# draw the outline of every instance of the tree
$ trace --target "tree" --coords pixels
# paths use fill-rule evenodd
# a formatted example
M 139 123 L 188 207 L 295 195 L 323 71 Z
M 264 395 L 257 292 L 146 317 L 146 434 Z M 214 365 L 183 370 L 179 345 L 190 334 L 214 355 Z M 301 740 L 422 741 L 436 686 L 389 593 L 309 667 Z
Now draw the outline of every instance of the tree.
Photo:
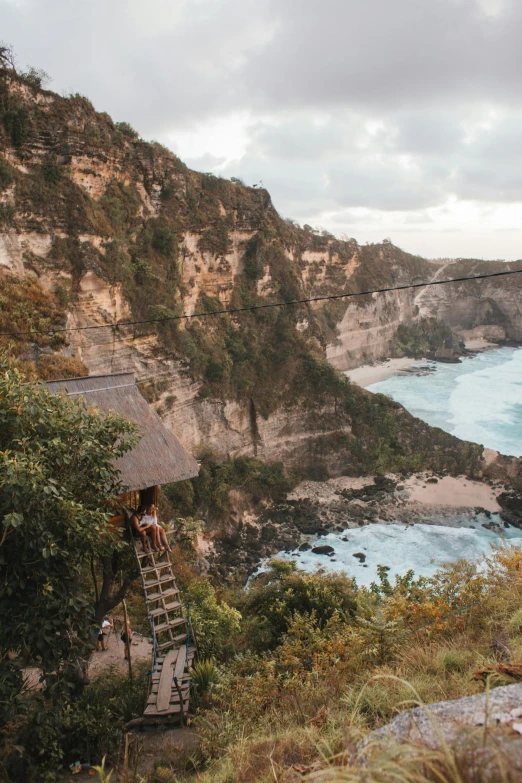
M 92 556 L 110 560 L 116 551 L 130 549 L 121 539 L 119 532 L 109 524 L 110 512 L 108 501 L 119 490 L 118 475 L 112 462 L 137 443 L 136 426 L 116 415 L 102 416 L 81 398 L 53 395 L 41 384 L 23 382 L 23 377 L 7 359 L 0 361 L 0 689 L 10 690 L 13 698 L 21 689 L 21 664 L 29 661 L 41 669 L 46 695 L 53 699 L 62 699 L 74 688 L 78 664 L 92 650 L 93 632 L 92 625 L 93 611 L 81 581 Z M 0 722 L 10 717 L 8 706 L 0 711 Z M 8 705 L 12 698 L 1 702 Z
M 356 611 L 356 587 L 354 581 L 344 574 L 307 573 L 297 570 L 295 561 L 274 560 L 270 562 L 267 570 L 254 578 L 248 590 L 243 594 L 236 606 L 244 618 L 243 629 L 251 648 L 257 651 L 271 650 L 279 645 L 296 615 L 314 616 L 320 630 L 336 615 L 342 619 L 351 621 Z
M 4 42 L 0 42 L 0 67 L 11 70 L 16 71 L 16 65 L 14 52 L 12 46 Z

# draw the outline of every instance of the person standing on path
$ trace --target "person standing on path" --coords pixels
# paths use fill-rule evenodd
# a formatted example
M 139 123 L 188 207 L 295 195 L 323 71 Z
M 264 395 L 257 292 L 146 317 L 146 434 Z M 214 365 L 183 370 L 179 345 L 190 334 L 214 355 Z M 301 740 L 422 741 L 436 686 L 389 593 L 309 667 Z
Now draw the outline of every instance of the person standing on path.
M 108 618 L 109 617 L 105 617 L 99 629 L 96 645 L 96 651 L 107 651 L 106 638 L 112 629 L 113 627 L 113 621 Z
M 128 654 L 130 646 L 132 639 L 132 631 L 129 619 L 126 624 L 125 624 L 120 637 L 124 645 L 125 654 L 124 656 L 125 660 L 128 660 Z

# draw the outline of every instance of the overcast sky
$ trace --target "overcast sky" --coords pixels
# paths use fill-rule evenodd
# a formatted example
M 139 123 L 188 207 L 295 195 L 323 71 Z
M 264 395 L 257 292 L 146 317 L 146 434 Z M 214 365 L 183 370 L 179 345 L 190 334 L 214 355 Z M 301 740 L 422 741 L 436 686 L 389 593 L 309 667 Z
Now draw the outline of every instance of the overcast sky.
M 522 259 L 522 2 L 518 0 L 0 0 L 0 38 L 14 46 L 20 66 L 33 65 L 45 69 L 52 77 L 51 88 L 61 93 L 78 92 L 88 96 L 99 110 L 131 123 L 144 138 L 158 140 L 171 148 L 193 168 L 242 178 L 247 184 L 263 182 L 281 215 L 366 242 L 388 238 L 405 249 L 430 257 L 463 256 Z

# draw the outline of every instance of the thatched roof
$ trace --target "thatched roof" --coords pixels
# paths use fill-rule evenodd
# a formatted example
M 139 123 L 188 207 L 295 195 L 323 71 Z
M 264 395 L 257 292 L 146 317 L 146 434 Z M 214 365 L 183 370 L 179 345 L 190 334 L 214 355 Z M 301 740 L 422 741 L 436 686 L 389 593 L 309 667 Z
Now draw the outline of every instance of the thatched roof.
M 198 474 L 197 462 L 184 449 L 174 434 L 166 427 L 141 394 L 132 373 L 111 374 L 46 382 L 48 389 L 53 393 L 66 393 L 70 396 L 84 395 L 89 405 L 97 408 L 103 413 L 112 411 L 138 424 L 142 436 L 136 447 L 115 462 L 123 483 L 130 492 L 152 486 L 176 482 L 192 478 Z

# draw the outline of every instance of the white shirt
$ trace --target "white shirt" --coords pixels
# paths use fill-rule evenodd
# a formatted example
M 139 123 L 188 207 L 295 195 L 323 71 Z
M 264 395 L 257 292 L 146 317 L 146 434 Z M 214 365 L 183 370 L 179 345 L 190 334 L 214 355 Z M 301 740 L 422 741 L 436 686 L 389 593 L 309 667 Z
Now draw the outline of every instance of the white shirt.
M 140 526 L 150 525 L 154 525 L 158 524 L 156 516 L 155 516 L 148 514 L 144 514 L 141 518 L 140 522 Z

